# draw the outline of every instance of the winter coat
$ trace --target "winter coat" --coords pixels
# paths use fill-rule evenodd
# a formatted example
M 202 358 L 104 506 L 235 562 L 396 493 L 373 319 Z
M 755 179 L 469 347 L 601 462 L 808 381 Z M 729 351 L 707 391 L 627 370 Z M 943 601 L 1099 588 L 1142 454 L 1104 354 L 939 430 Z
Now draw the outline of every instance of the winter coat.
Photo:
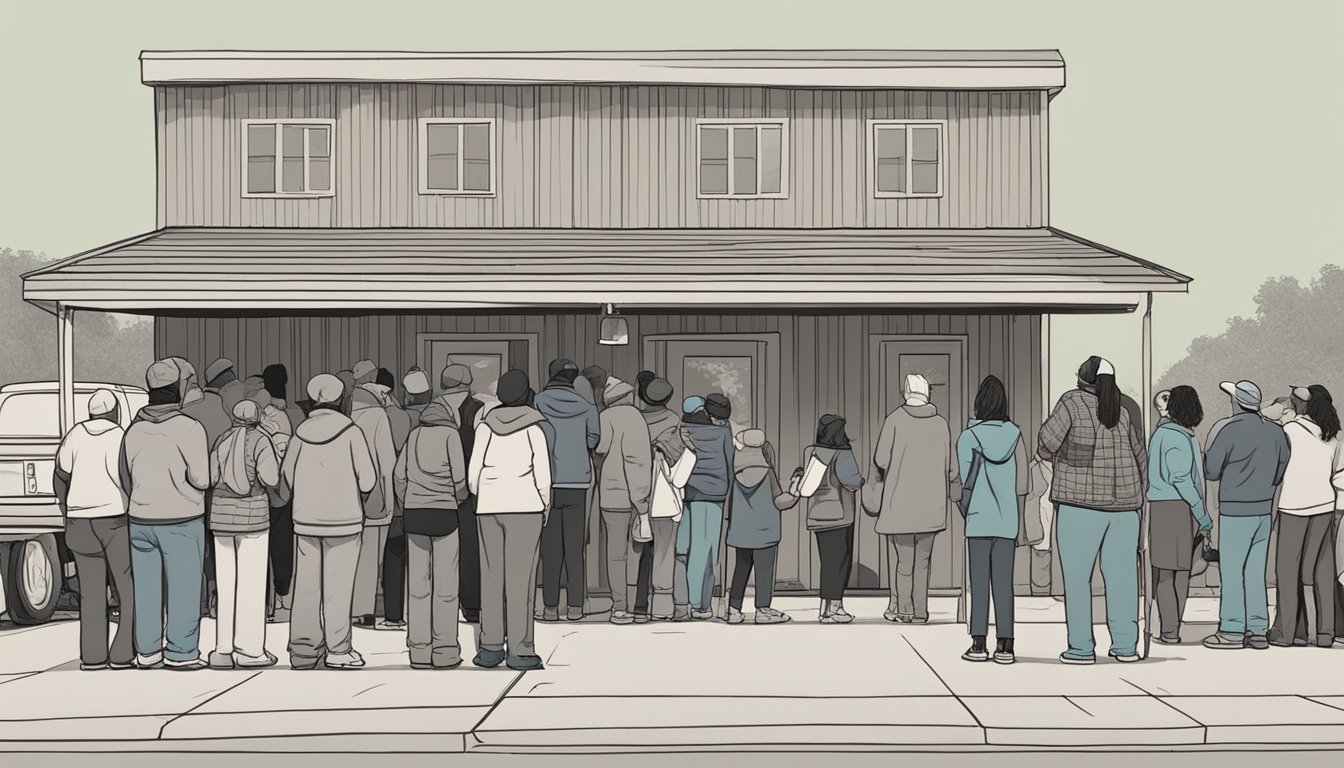
M 123 441 L 121 474 L 123 486 L 129 495 L 128 511 L 133 522 L 152 524 L 178 523 L 204 516 L 204 494 L 210 487 L 209 451 L 204 426 L 183 414 L 177 403 L 144 406 L 125 434 Z
M 469 491 L 477 497 L 476 515 L 547 512 L 551 502 L 552 477 L 550 473 L 552 464 L 548 451 L 547 437 L 541 426 L 546 421 L 541 412 L 526 406 L 501 406 L 491 410 L 475 432 L 474 446 L 467 477 Z
M 1290 455 L 1290 446 L 1281 426 L 1264 420 L 1258 413 L 1244 412 L 1218 423 L 1205 453 L 1204 464 L 1206 479 L 1219 482 L 1219 516 L 1256 516 L 1272 514 L 1276 492 L 1284 478 Z
M 342 537 L 360 534 L 365 524 L 364 496 L 375 491 L 379 480 L 364 434 L 350 418 L 339 412 L 323 408 L 315 410 L 296 430 L 287 448 L 281 469 L 280 497 L 292 500 L 294 528 L 296 535 L 322 537 Z
M 730 428 L 726 425 L 683 423 L 682 436 L 686 444 L 695 454 L 695 466 L 684 490 L 685 502 L 701 501 L 722 504 L 726 502 L 730 491 L 730 481 L 734 473 L 734 446 Z
M 268 489 L 279 486 L 280 464 L 272 441 L 262 429 L 235 427 L 223 435 L 216 444 L 211 455 L 212 502 L 209 515 L 209 526 L 212 533 L 227 534 L 255 533 L 269 530 L 270 521 Z M 244 463 L 247 482 L 246 492 L 241 494 L 229 485 L 226 477 L 229 463 L 237 458 L 227 455 L 233 444 L 234 430 L 244 430 L 241 459 Z
M 984 458 L 971 498 L 965 522 L 965 536 L 975 538 L 985 537 L 1020 540 L 1024 524 L 1025 500 L 1031 489 L 1030 469 L 1024 442 L 1020 429 L 1010 421 L 984 421 L 972 420 L 956 441 L 959 476 L 963 484 L 967 481 L 974 451 L 980 450 Z
M 594 483 L 590 453 L 599 443 L 601 432 L 597 408 L 571 387 L 553 384 L 535 396 L 535 407 L 549 423 L 553 432 L 554 445 L 551 454 L 551 482 L 558 488 L 589 488 Z
M 676 414 L 668 408 L 660 406 L 645 406 L 640 411 L 646 425 L 655 454 L 660 451 L 670 465 L 676 463 L 685 449 L 680 420 Z
M 857 504 L 856 493 L 864 483 L 853 451 L 848 448 L 839 449 L 815 445 L 806 448 L 803 457 L 804 468 L 808 465 L 813 457 L 829 467 L 813 494 L 807 498 L 807 529 L 813 531 L 823 531 L 846 527 L 854 523 Z
M 1167 420 L 1154 432 L 1149 449 L 1148 487 L 1146 495 L 1147 501 L 1183 501 L 1190 507 L 1191 513 L 1201 530 L 1211 529 L 1213 522 L 1206 509 L 1206 495 L 1202 454 L 1197 437 L 1189 429 Z
M 223 434 L 230 430 L 233 425 L 231 411 L 226 411 L 221 396 L 217 393 L 207 390 L 203 390 L 200 398 L 181 406 L 181 412 L 185 415 L 198 421 L 206 431 L 207 445 L 213 446 Z
M 420 425 L 411 432 L 405 447 L 399 455 L 394 472 L 396 495 L 404 509 L 429 509 L 456 510 L 460 502 L 466 499 L 467 470 L 457 424 L 457 415 L 450 412 L 439 402 L 433 402 L 424 408 L 420 420 Z
M 120 467 L 122 446 L 125 432 L 116 422 L 99 418 L 88 420 L 77 425 L 62 440 L 56 455 L 56 470 L 68 476 L 68 489 L 65 495 L 63 512 L 72 519 L 104 518 L 126 515 L 128 498 L 122 483 Z
M 940 532 L 947 527 L 949 499 L 959 496 L 958 471 L 953 458 L 948 424 L 931 403 L 904 405 L 887 416 L 880 433 L 873 461 L 882 475 L 882 503 L 875 527 L 876 533 L 884 535 Z
M 390 420 L 377 393 L 371 391 L 365 387 L 357 387 L 352 398 L 351 418 L 365 436 L 374 468 L 376 485 L 364 502 L 366 524 L 373 526 L 390 525 L 395 505 L 395 493 L 392 477 L 397 458 L 397 451 L 393 438 Z
M 1344 453 L 1338 436 L 1323 442 L 1321 427 L 1308 417 L 1300 415 L 1283 427 L 1290 449 L 1288 463 L 1284 474 L 1278 502 L 1278 510 L 1285 515 L 1310 516 L 1334 512 L 1336 496 L 1336 483 L 1344 482 Z
M 232 414 L 234 408 L 241 400 L 245 399 L 245 384 L 240 380 L 235 378 L 220 387 L 206 387 L 204 390 L 207 395 L 214 394 L 219 397 L 225 414 Z
M 1064 394 L 1040 430 L 1038 454 L 1053 463 L 1052 502 L 1100 511 L 1135 511 L 1143 505 L 1144 481 L 1147 468 L 1147 451 L 1145 442 L 1130 421 L 1128 409 L 1121 407 L 1117 426 L 1107 429 L 1098 420 L 1098 399 L 1096 395 L 1077 388 Z
M 746 430 L 739 436 L 743 446 L 736 452 L 726 542 L 730 546 L 741 549 L 762 549 L 778 545 L 781 539 L 781 511 L 791 508 L 798 502 L 798 498 L 785 492 L 782 488 L 774 465 L 773 450 L 760 430 Z
M 600 439 L 594 453 L 603 458 L 600 471 L 598 501 L 601 509 L 613 511 L 634 511 L 639 514 L 648 513 L 652 488 L 653 456 L 651 436 L 643 416 L 634 405 L 632 392 L 615 403 L 610 403 L 599 415 Z
M 394 448 L 398 455 L 402 452 L 406 445 L 412 428 L 412 419 L 407 410 L 393 402 L 389 401 L 384 407 L 388 417 L 390 430 Z

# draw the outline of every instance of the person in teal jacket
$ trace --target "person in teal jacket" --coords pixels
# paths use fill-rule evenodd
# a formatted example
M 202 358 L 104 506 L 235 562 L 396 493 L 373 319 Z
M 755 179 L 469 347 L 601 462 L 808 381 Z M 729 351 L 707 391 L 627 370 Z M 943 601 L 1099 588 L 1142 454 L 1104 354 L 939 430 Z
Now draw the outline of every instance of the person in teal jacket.
M 1008 665 L 1014 662 L 1014 612 L 1013 575 L 1015 548 L 1021 529 L 1026 497 L 1030 492 L 1030 468 L 1020 428 L 1009 419 L 1004 383 L 991 374 L 982 381 L 975 399 L 975 418 L 959 436 L 956 447 L 959 472 L 963 484 L 967 484 L 976 451 L 983 456 L 973 487 L 965 521 L 970 571 L 971 623 L 972 646 L 962 655 L 966 661 L 981 662 L 991 660 L 986 644 L 990 596 L 994 602 L 997 643 L 993 661 Z
M 1206 510 L 1202 450 L 1193 430 L 1203 421 L 1203 410 L 1197 392 L 1190 386 L 1177 386 L 1170 391 L 1167 419 L 1158 426 L 1151 439 L 1148 455 L 1148 483 L 1146 496 L 1149 503 L 1150 525 L 1150 555 L 1161 626 L 1156 641 L 1173 646 L 1181 641 L 1180 630 L 1184 608 L 1188 595 L 1195 550 L 1207 539 L 1214 523 Z

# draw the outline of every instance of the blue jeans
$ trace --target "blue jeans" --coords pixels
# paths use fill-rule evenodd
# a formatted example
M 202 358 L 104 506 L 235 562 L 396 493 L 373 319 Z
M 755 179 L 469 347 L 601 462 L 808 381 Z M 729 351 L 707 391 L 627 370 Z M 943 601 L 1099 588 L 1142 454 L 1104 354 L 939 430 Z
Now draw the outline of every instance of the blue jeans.
M 167 524 L 130 523 L 130 537 L 135 609 L 134 642 L 136 653 L 144 659 L 155 659 L 161 652 L 168 661 L 183 662 L 199 658 L 199 638 L 205 538 L 204 519 L 197 519 Z
M 722 529 L 724 505 L 716 502 L 694 501 L 685 503 L 685 512 L 677 531 L 677 552 L 686 558 L 686 579 L 689 604 L 692 609 L 704 611 L 710 609 L 716 576 L 715 572 Z
M 1096 653 L 1092 622 L 1092 574 L 1099 557 L 1104 584 L 1107 623 L 1111 638 L 1111 652 L 1117 655 L 1130 655 L 1136 652 L 1138 639 L 1139 577 L 1138 551 L 1140 530 L 1138 511 L 1105 512 L 1060 504 L 1057 516 L 1058 549 L 1063 577 L 1069 656 L 1090 657 Z
M 1267 635 L 1269 627 L 1266 573 L 1272 515 L 1240 516 L 1219 515 L 1219 573 L 1221 580 L 1220 619 L 1219 632 L 1234 635 Z

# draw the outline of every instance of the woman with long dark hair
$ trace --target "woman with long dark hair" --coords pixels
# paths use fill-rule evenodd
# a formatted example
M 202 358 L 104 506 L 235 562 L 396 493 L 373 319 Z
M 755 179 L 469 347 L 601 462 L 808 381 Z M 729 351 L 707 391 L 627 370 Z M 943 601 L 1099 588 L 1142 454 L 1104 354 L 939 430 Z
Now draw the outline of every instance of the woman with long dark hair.
M 1092 574 L 1099 558 L 1104 582 L 1107 622 L 1111 637 L 1110 656 L 1122 662 L 1138 661 L 1138 577 L 1137 556 L 1140 532 L 1139 511 L 1142 506 L 1147 450 L 1123 403 L 1112 363 L 1094 355 L 1082 364 L 1077 373 L 1078 387 L 1064 394 L 1040 431 L 1038 455 L 1054 465 L 1051 499 L 1058 509 L 1056 528 L 1060 561 L 1064 579 L 1068 649 L 1059 657 L 1065 664 L 1091 664 L 1095 662 L 1095 640 L 1092 629 Z
M 1213 522 L 1206 509 L 1202 451 L 1194 430 L 1203 420 L 1203 410 L 1197 392 L 1190 386 L 1177 386 L 1170 391 L 1167 406 L 1167 416 L 1154 433 L 1149 448 L 1147 497 L 1150 517 L 1150 554 L 1161 625 L 1158 642 L 1174 645 L 1181 641 L 1180 628 L 1188 594 L 1195 549 L 1209 536 Z
M 976 663 L 991 659 L 986 643 L 991 594 L 995 610 L 996 649 L 992 657 L 996 663 L 1009 664 L 1015 662 L 1013 573 L 1015 549 L 1023 527 L 1020 519 L 1030 487 L 1029 465 L 1021 430 L 1009 418 L 1007 394 L 1003 383 L 991 374 L 982 381 L 974 401 L 975 417 L 957 439 L 956 448 L 960 477 L 968 483 L 973 467 L 976 474 L 965 519 L 970 573 L 971 623 L 972 646 L 961 657 Z
M 847 436 L 845 418 L 827 413 L 819 420 L 815 443 L 806 449 L 803 457 L 804 467 L 814 458 L 827 467 L 818 485 L 808 497 L 806 522 L 816 539 L 821 571 L 820 581 L 821 601 L 819 619 L 822 624 L 850 623 L 854 617 L 844 609 L 843 598 L 853 563 L 856 493 L 864 482 Z
M 1268 636 L 1270 644 L 1283 647 L 1291 646 L 1299 618 L 1300 599 L 1309 576 L 1313 578 L 1317 622 L 1315 644 L 1319 647 L 1330 647 L 1335 640 L 1335 591 L 1324 586 L 1335 583 L 1336 573 L 1332 534 L 1336 498 L 1335 477 L 1341 467 L 1340 421 L 1330 393 L 1323 385 L 1294 386 L 1291 393 L 1292 410 L 1298 415 L 1283 428 L 1291 449 L 1278 500 L 1278 531 L 1276 547 L 1276 615 Z

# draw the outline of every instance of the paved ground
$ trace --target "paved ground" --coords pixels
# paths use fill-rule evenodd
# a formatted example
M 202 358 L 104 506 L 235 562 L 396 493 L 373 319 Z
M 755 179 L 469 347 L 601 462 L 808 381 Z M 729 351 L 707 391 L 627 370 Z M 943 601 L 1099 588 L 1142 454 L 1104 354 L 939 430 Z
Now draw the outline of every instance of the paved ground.
M 524 674 L 463 668 L 449 673 L 408 670 L 402 634 L 357 630 L 356 643 L 370 667 L 352 672 L 296 672 L 283 667 L 259 672 L 79 672 L 76 657 L 78 626 L 70 622 L 0 631 L 0 752 L 67 751 L 455 752 L 491 753 L 713 750 L 997 752 L 1027 750 L 1143 751 L 1344 748 L 1344 651 L 1308 649 L 1214 653 L 1198 645 L 1217 606 L 1210 600 L 1191 600 L 1186 646 L 1155 646 L 1154 657 L 1144 663 L 1067 667 L 1055 661 L 1063 641 L 1062 606 L 1051 600 L 1021 600 L 1017 666 L 971 665 L 958 659 L 967 642 L 964 628 L 952 622 L 953 601 L 938 601 L 935 623 L 916 627 L 893 626 L 880 620 L 884 599 L 849 600 L 859 620 L 849 627 L 817 625 L 813 601 L 787 598 L 780 606 L 796 617 L 791 625 L 766 627 L 698 623 L 617 627 L 602 623 L 540 625 L 537 638 L 548 668 Z M 285 626 L 273 624 L 269 646 L 284 658 Z M 472 633 L 463 627 L 464 656 L 474 652 Z

